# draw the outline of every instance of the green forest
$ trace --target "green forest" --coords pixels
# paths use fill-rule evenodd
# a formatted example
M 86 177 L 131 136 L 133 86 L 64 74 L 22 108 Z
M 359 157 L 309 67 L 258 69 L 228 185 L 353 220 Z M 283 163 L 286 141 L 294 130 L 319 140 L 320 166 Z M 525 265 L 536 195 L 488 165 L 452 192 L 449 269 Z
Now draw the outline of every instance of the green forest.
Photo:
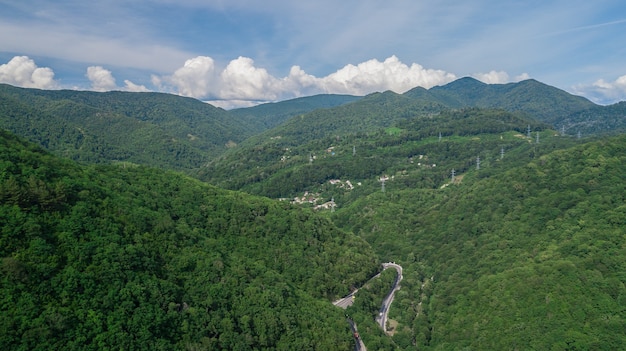
M 407 274 L 390 315 L 398 325 L 392 338 L 381 336 L 368 342 L 380 349 L 421 349 L 444 350 L 473 349 L 551 349 L 560 350 L 617 349 L 626 342 L 626 274 L 626 183 L 624 177 L 626 158 L 626 139 L 623 135 L 606 139 L 580 139 L 558 133 L 546 125 L 506 111 L 474 108 L 443 112 L 434 117 L 417 116 L 400 121 L 395 126 L 372 133 L 313 140 L 299 145 L 284 139 L 269 139 L 248 149 L 234 150 L 209 166 L 207 173 L 216 184 L 270 197 L 290 197 L 306 191 L 317 192 L 324 202 L 332 198 L 336 205 L 333 212 L 323 211 L 334 223 L 366 240 L 383 260 L 401 262 Z M 332 178 L 359 184 L 352 189 L 330 184 Z M 235 169 L 238 176 L 218 177 Z M 321 156 L 311 161 L 305 156 L 310 153 Z M 385 188 L 381 188 L 381 176 L 387 176 Z M 373 303 L 365 311 L 376 313 Z
M 340 310 L 332 306 L 329 301 L 348 292 L 379 270 L 376 256 L 363 240 L 339 230 L 328 220 L 314 215 L 309 211 L 271 200 L 218 189 L 182 175 L 140 167 L 104 166 L 83 167 L 55 157 L 2 131 L 0 141 L 1 166 L 0 205 L 2 274 L 0 343 L 4 349 L 27 350 L 42 349 L 136 349 L 157 350 L 200 349 L 349 349 L 351 334 Z
M 492 86 L 467 78 L 427 90 L 419 87 L 403 94 L 384 92 L 361 97 L 324 95 L 227 112 L 192 99 L 149 93 L 46 91 L 0 86 L 0 314 L 0 346 L 7 350 L 120 350 L 352 350 L 356 346 L 350 323 L 357 323 L 361 339 L 369 350 L 615 350 L 626 345 L 626 147 L 624 103 L 603 107 L 533 80 Z M 395 262 L 403 266 L 403 279 L 390 310 L 386 334 L 374 321 L 396 277 L 395 270 L 382 271 L 381 262 Z M 331 303 L 357 289 L 353 305 L 344 310 Z
M 624 181 L 626 138 L 622 136 L 552 152 L 526 164 L 487 178 L 480 178 L 480 171 L 469 172 L 461 181 L 439 190 L 411 189 L 370 195 L 333 214 L 340 226 L 352 230 L 370 243 L 384 259 L 393 257 L 405 267 L 405 281 L 390 315 L 406 327 L 393 337 L 399 346 L 409 349 L 418 341 L 419 349 L 448 350 L 469 349 L 606 350 L 620 349 L 626 342 L 624 327 L 626 323 L 626 185 Z

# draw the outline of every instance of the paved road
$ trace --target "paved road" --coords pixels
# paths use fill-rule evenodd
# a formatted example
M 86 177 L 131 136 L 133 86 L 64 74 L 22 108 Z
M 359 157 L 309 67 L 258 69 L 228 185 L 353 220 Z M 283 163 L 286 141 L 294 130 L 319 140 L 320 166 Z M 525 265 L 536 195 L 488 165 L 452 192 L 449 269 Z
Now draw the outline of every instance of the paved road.
M 354 294 L 359 290 L 357 289 L 345 297 L 336 301 L 333 302 L 333 305 L 345 309 L 353 304 L 354 300 Z
M 361 338 L 360 337 L 356 337 L 357 334 L 358 336 L 358 331 L 356 323 L 350 319 L 348 319 L 348 323 L 350 324 L 351 329 L 355 336 L 355 347 L 355 351 L 367 351 L 367 350 Z
M 400 282 L 402 279 L 402 267 L 394 263 L 390 262 L 388 263 L 383 263 L 383 270 L 391 268 L 396 269 L 398 274 L 390 292 L 383 301 L 380 311 L 379 316 L 377 316 L 376 321 L 381 327 L 385 333 L 387 332 L 386 327 L 388 311 L 390 306 L 393 301 L 396 291 L 400 289 Z M 333 302 L 333 305 L 345 309 L 353 304 L 355 295 L 358 291 L 358 289 L 343 298 Z M 366 351 L 366 347 L 363 343 L 360 337 L 356 339 L 356 345 L 355 350 L 359 351 L 360 350 Z M 348 319 L 350 325 L 353 333 L 357 333 L 357 326 L 352 320 Z M 371 280 L 377 278 L 381 275 L 379 273 L 370 279 Z
M 400 282 L 402 279 L 402 267 L 394 263 L 384 263 L 383 265 L 384 269 L 393 268 L 397 270 L 397 276 L 393 286 L 391 290 L 388 295 L 384 299 L 381 307 L 380 312 L 376 319 L 377 324 L 378 323 L 385 333 L 387 332 L 386 326 L 388 318 L 388 314 L 389 308 L 395 296 L 396 291 L 400 289 Z

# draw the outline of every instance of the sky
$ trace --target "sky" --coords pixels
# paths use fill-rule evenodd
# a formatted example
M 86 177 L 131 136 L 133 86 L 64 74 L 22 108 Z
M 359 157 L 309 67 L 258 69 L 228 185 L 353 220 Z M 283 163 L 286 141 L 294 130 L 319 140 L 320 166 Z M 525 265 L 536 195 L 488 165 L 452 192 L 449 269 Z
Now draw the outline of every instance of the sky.
M 54 0 L 0 0 L 0 82 L 22 87 L 52 89 L 151 91 L 172 93 L 196 98 L 224 108 L 241 107 L 323 93 L 362 95 L 387 90 L 402 93 L 416 86 L 431 88 L 468 75 L 487 83 L 507 83 L 532 78 L 604 105 L 626 100 L 626 3 L 622 0 L 341 0 L 298 1 L 294 0 Z

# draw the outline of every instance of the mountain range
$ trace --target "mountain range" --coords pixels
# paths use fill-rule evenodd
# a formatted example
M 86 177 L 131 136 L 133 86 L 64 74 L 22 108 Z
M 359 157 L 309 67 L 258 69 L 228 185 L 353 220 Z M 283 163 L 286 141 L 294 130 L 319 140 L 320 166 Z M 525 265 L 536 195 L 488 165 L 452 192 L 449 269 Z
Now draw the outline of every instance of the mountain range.
M 503 349 L 614 350 L 626 345 L 626 261 L 625 102 L 604 107 L 533 80 L 492 85 L 466 78 L 432 89 L 415 88 L 403 94 L 388 91 L 363 96 L 318 95 L 227 112 L 193 99 L 154 93 L 46 91 L 0 85 L 0 265 L 1 295 L 0 346 L 8 350 L 47 349 L 189 349 L 276 349 L 347 350 L 355 348 L 350 326 L 357 323 L 361 341 L 375 350 L 499 350 Z M 376 324 L 382 301 L 396 277 L 388 270 L 378 274 L 381 262 L 395 262 L 403 266 L 402 284 L 388 312 L 387 333 Z M 352 305 L 345 310 L 332 306 L 332 301 L 358 289 Z
M 507 84 L 486 84 L 471 78 L 463 78 L 446 85 L 434 87 L 428 90 L 417 87 L 401 95 L 391 92 L 376 93 L 363 97 L 340 95 L 318 95 L 242 109 L 226 111 L 193 99 L 158 93 L 94 92 L 62 90 L 53 91 L 19 88 L 0 84 L 0 126 L 41 145 L 58 154 L 78 161 L 93 162 L 123 161 L 186 170 L 199 168 L 250 137 L 282 125 L 282 132 L 286 138 L 290 127 L 300 137 L 317 138 L 334 134 L 369 132 L 393 126 L 397 121 L 415 116 L 436 114 L 446 110 L 472 107 L 501 109 L 524 114 L 529 118 L 544 122 L 570 135 L 612 133 L 625 129 L 626 104 L 622 103 L 601 107 L 585 99 L 533 80 Z M 292 119 L 300 115 L 300 120 Z

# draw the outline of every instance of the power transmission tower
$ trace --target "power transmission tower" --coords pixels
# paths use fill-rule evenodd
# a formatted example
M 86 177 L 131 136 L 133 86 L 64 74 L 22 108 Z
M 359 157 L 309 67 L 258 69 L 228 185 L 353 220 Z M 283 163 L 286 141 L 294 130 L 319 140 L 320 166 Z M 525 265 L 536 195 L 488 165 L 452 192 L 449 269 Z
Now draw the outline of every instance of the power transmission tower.
M 476 169 L 479 170 L 480 168 L 480 158 L 481 157 L 477 156 L 476 161 Z
M 539 131 L 537 131 L 536 134 L 536 144 L 540 143 L 539 142 Z
M 357 155 L 356 154 L 356 149 L 354 145 L 353 147 L 353 156 Z
M 577 134 L 577 139 L 581 139 L 581 133 L 579 130 Z
M 386 179 L 384 176 L 380 178 L 381 182 L 381 190 L 384 194 L 385 190 L 385 179 Z
M 313 157 L 312 154 L 310 154 L 309 158 L 309 162 L 311 165 L 313 161 Z
M 455 179 L 455 169 L 452 169 L 451 174 L 451 183 L 454 183 Z
M 504 155 L 504 147 L 501 147 L 500 154 L 500 159 L 503 159 Z
M 335 208 L 336 204 L 335 205 L 334 197 L 332 197 L 331 200 L 331 212 L 335 212 Z
M 441 142 L 442 136 L 441 132 L 439 132 L 438 141 Z
M 531 128 L 529 124 L 527 127 L 527 137 L 530 138 L 531 138 Z
M 562 125 L 561 130 L 561 136 L 565 136 L 565 127 L 566 126 Z

